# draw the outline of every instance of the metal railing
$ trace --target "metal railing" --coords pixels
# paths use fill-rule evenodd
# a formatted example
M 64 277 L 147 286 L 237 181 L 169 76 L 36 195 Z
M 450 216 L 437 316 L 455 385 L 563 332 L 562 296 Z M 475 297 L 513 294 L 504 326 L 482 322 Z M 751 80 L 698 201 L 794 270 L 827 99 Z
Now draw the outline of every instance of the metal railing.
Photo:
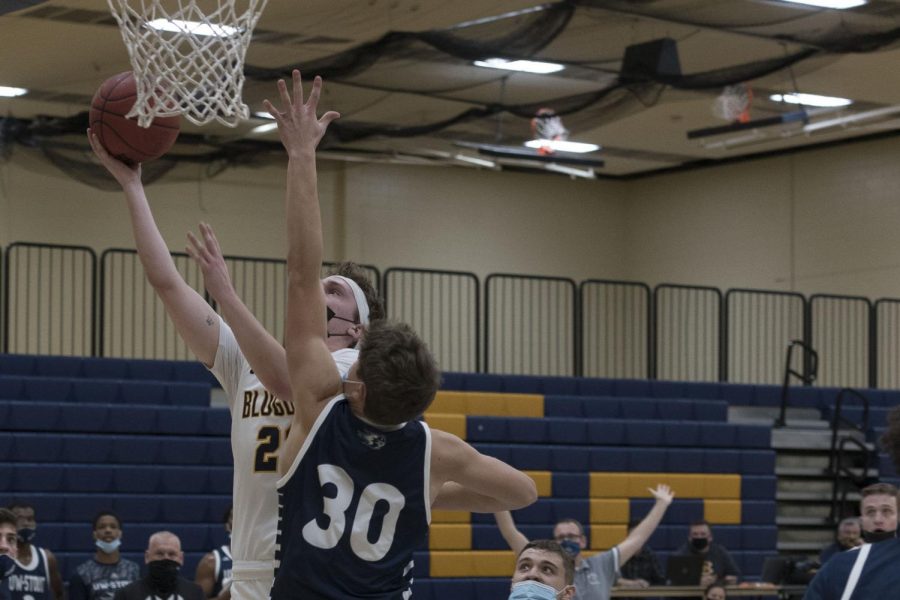
M 805 341 L 818 352 L 820 361 L 817 383 L 824 386 L 869 387 L 875 382 L 871 382 L 870 361 L 871 302 L 867 298 L 850 296 L 816 294 L 809 297 L 808 323 L 808 334 Z
M 695 381 L 721 381 L 724 375 L 721 364 L 722 335 L 722 293 L 718 288 L 669 284 L 660 284 L 654 289 L 655 311 L 655 325 L 654 334 L 656 359 L 654 365 L 653 377 L 660 379 Z
M 588 377 L 647 378 L 651 375 L 653 353 L 651 336 L 653 319 L 652 306 L 652 292 L 646 284 L 640 283 L 604 280 L 586 280 L 579 285 L 579 300 L 580 346 L 582 365 L 581 374 Z
M 787 346 L 780 400 L 780 413 L 775 423 L 776 427 L 786 427 L 786 419 L 789 397 L 791 378 L 795 378 L 805 385 L 811 385 L 816 380 L 818 369 L 818 356 L 815 350 L 800 340 L 794 340 Z M 795 348 L 800 348 L 803 352 L 801 356 L 801 370 L 798 371 L 793 359 Z
M 869 430 L 869 402 L 868 397 L 853 388 L 843 388 L 838 394 L 835 400 L 831 424 L 832 437 L 828 471 L 832 478 L 832 492 L 830 521 L 834 524 L 847 514 L 846 509 L 848 493 L 858 491 L 873 481 L 869 476 L 869 469 L 878 453 L 867 446 L 866 437 Z M 861 421 L 857 422 L 846 418 L 843 413 L 845 398 L 853 398 L 860 401 L 863 409 Z

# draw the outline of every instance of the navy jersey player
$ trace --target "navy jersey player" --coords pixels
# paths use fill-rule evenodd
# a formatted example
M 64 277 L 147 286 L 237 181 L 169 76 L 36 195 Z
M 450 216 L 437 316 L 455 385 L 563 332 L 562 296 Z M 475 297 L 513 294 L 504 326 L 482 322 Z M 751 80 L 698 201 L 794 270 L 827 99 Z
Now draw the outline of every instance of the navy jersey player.
M 262 327 L 238 297 L 230 281 L 228 269 L 211 227 L 201 223 L 199 239 L 190 234 L 188 252 L 202 268 L 206 289 L 219 305 L 223 318 L 182 278 L 156 225 L 141 180 L 140 165 L 130 167 L 110 156 L 89 130 L 88 137 L 97 158 L 122 187 L 130 215 L 135 244 L 146 275 L 182 339 L 198 359 L 214 372 L 229 400 L 232 418 L 231 441 L 234 464 L 234 522 L 231 549 L 234 561 L 231 594 L 235 600 L 257 600 L 266 597 L 273 581 L 277 512 L 276 483 L 280 473 L 279 452 L 292 421 L 291 390 L 284 347 Z M 325 278 L 324 284 L 329 290 L 327 306 L 319 315 L 328 332 L 327 344 L 333 358 L 329 368 L 346 374 L 357 356 L 355 347 L 368 319 L 377 320 L 384 313 L 374 289 L 360 269 L 346 264 L 338 274 Z
M 10 505 L 9 509 L 17 518 L 17 556 L 15 569 L 7 578 L 12 600 L 63 600 L 63 583 L 60 575 L 56 558 L 50 551 L 32 544 L 37 528 L 35 508 L 28 504 L 18 503 Z
M 232 558 L 230 540 L 233 521 L 233 511 L 230 506 L 225 516 L 225 529 L 229 536 L 229 543 L 213 550 L 205 555 L 198 564 L 194 581 L 203 589 L 206 598 L 219 598 L 223 600 L 229 596 L 229 590 L 232 579 Z
M 92 559 L 78 565 L 70 578 L 68 589 L 68 600 L 112 600 L 117 590 L 122 589 L 140 577 L 140 566 L 136 563 L 121 557 L 120 549 L 123 532 L 120 519 L 112 512 L 104 511 L 95 516 L 93 523 L 93 537 L 96 550 Z
M 493 512 L 524 507 L 536 500 L 536 486 L 528 476 L 495 459 L 483 455 L 455 436 L 428 428 L 419 418 L 433 399 L 440 375 L 428 349 L 408 326 L 381 322 L 371 325 L 364 334 L 358 361 L 351 369 L 340 396 L 342 381 L 327 350 L 328 331 L 320 316 L 326 311 L 327 294 L 318 280 L 323 248 L 315 165 L 315 149 L 330 122 L 339 115 L 331 111 L 317 119 L 316 111 L 322 80 L 316 77 L 308 102 L 303 101 L 299 71 L 293 71 L 293 101 L 284 81 L 278 83 L 284 111 L 265 103 L 278 124 L 280 137 L 288 153 L 286 208 L 288 235 L 288 301 L 285 340 L 295 411 L 290 432 L 281 454 L 284 476 L 279 480 L 280 524 L 272 600 L 305 599 L 403 599 L 411 596 L 412 552 L 425 541 L 432 508 Z

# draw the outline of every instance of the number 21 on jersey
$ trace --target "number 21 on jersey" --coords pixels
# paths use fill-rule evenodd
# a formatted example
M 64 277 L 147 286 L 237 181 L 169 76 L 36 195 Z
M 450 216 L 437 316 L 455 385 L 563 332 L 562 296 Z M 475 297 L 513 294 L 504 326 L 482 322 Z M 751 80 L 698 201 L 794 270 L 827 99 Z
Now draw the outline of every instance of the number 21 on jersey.
M 257 438 L 258 444 L 255 452 L 254 469 L 254 473 L 278 473 L 278 466 L 279 450 L 282 437 L 282 432 L 277 426 L 266 426 L 259 429 Z

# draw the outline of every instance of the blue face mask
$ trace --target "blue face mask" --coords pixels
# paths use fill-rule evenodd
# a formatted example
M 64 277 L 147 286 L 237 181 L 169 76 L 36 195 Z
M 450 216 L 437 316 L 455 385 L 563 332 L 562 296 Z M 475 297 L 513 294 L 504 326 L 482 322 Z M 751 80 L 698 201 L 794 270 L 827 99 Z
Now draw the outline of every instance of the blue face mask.
M 99 550 L 106 554 L 111 554 L 117 551 L 121 544 L 121 539 L 115 539 L 110 542 L 106 542 L 101 540 L 96 540 L 95 544 Z
M 580 545 L 577 541 L 569 539 L 565 539 L 559 542 L 559 544 L 566 552 L 574 558 L 580 554 L 581 549 Z
M 561 592 L 550 586 L 536 581 L 522 581 L 513 585 L 508 600 L 556 600 Z
M 14 559 L 6 554 L 2 554 L 0 557 L 0 580 L 11 574 L 14 569 L 16 564 Z

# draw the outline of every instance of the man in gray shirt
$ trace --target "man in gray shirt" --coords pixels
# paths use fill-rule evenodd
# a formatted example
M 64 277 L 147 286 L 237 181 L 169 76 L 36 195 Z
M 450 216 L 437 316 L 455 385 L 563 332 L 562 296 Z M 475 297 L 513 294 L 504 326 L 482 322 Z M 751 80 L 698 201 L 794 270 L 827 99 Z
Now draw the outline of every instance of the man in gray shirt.
M 574 557 L 575 564 L 574 583 L 575 591 L 574 600 L 609 600 L 611 589 L 615 583 L 619 573 L 619 569 L 642 548 L 661 521 L 668 507 L 674 498 L 674 494 L 667 485 L 661 484 L 650 490 L 656 501 L 650 512 L 632 531 L 625 539 L 611 549 L 587 558 L 581 557 L 581 551 L 587 547 L 587 540 L 582 525 L 573 519 L 563 519 L 554 526 L 554 538 L 562 548 Z M 527 538 L 517 529 L 509 511 L 494 514 L 504 538 L 515 554 L 519 557 L 528 542 Z

